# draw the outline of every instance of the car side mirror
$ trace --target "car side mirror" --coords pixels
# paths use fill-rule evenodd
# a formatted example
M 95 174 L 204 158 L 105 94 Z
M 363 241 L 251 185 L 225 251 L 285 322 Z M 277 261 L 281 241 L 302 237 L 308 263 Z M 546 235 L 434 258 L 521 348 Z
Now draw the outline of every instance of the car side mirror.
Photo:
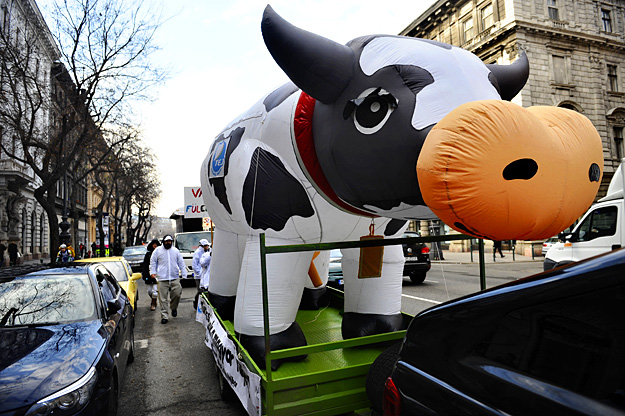
M 114 299 L 111 299 L 106 302 L 107 308 L 107 316 L 110 316 L 114 314 L 119 312 L 122 308 L 122 301 L 121 303 L 120 298 L 119 296 Z
M 558 238 L 562 241 L 566 243 L 570 243 L 578 241 L 578 234 L 575 232 L 571 233 L 559 233 Z
M 142 279 L 142 274 L 140 273 L 133 273 L 131 276 L 131 281 L 139 280 Z

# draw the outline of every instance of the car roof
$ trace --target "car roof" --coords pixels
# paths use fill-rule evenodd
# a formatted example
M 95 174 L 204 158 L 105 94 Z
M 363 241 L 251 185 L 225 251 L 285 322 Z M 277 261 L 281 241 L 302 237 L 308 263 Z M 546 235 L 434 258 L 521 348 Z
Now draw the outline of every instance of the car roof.
M 122 256 L 113 256 L 111 257 L 101 257 L 89 258 L 77 260 L 75 260 L 75 262 L 86 263 L 104 263 L 109 262 L 120 261 L 124 259 L 124 257 Z
M 0 269 L 0 282 L 5 281 L 10 281 L 18 277 L 25 276 L 44 276 L 76 274 L 76 275 L 88 273 L 88 270 L 94 266 L 90 264 L 77 264 L 75 262 L 74 262 L 60 264 L 56 263 L 49 263 L 25 265 L 14 266 Z

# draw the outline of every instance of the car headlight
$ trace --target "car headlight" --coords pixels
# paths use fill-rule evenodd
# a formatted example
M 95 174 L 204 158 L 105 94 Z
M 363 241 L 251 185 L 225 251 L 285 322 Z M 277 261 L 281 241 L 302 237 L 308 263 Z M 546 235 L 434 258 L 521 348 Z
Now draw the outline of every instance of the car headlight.
M 79 411 L 87 405 L 92 395 L 97 378 L 95 368 L 91 367 L 87 374 L 77 381 L 69 386 L 45 398 L 40 400 L 32 406 L 25 415 L 26 416 L 68 415 L 72 415 Z

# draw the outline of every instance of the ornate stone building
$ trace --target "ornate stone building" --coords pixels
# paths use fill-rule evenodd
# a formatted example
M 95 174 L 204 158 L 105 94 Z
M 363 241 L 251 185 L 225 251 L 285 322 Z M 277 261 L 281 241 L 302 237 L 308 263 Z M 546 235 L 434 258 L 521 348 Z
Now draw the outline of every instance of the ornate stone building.
M 402 31 L 401 35 L 433 39 L 459 46 L 476 54 L 486 63 L 507 64 L 515 60 L 520 49 L 526 52 L 530 63 L 530 75 L 527 85 L 513 101 L 522 106 L 543 105 L 566 107 L 582 113 L 592 121 L 603 140 L 605 169 L 602 184 L 597 197 L 604 196 L 608 184 L 621 159 L 625 156 L 623 141 L 625 120 L 625 0 L 619 0 L 439 0 Z
M 15 242 L 22 256 L 20 261 L 48 257 L 48 224 L 46 214 L 34 197 L 34 190 L 39 184 L 38 179 L 27 165 L 0 152 L 0 242 L 6 246 Z M 20 43 L 27 35 L 36 38 L 35 47 L 31 56 L 31 65 L 35 65 L 43 90 L 50 93 L 51 70 L 53 63 L 61 55 L 34 0 L 0 0 L 0 26 L 2 42 L 12 41 Z M 3 70 L 0 76 L 0 105 L 5 106 L 9 105 L 16 95 L 11 91 L 4 72 L 6 66 L 2 65 Z M 0 136 L 5 146 L 12 146 L 15 153 L 16 140 L 5 126 L 0 125 Z M 36 127 L 45 131 L 48 127 L 49 113 L 44 109 L 34 123 Z

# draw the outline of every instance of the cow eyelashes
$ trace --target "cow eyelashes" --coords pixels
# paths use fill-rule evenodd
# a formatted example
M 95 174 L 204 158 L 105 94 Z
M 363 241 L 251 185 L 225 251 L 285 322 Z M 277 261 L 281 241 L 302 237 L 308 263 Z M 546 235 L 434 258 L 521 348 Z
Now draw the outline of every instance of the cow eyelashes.
M 394 96 L 385 90 L 379 87 L 377 88 L 370 88 L 361 93 L 359 97 L 353 100 L 348 101 L 344 109 L 343 116 L 345 120 L 353 116 L 355 126 L 362 134 L 372 134 L 380 130 L 388 119 L 395 108 L 397 108 L 398 102 Z

